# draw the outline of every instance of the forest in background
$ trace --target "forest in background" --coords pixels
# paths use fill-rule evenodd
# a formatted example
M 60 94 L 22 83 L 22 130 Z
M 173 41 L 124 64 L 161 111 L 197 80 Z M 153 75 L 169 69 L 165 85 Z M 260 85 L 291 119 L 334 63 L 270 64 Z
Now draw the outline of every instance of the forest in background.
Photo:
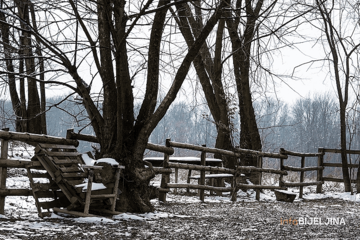
M 279 100 L 269 99 L 254 102 L 258 125 L 264 152 L 278 152 L 280 148 L 297 152 L 310 153 L 317 152 L 319 147 L 330 148 L 340 148 L 339 111 L 335 98 L 328 94 L 298 99 L 294 104 L 289 104 Z M 177 102 L 170 109 L 155 129 L 149 138 L 149 142 L 157 144 L 164 145 L 166 139 L 170 138 L 174 141 L 214 147 L 217 134 L 216 127 L 207 105 L 192 106 L 185 102 Z M 94 135 L 92 128 L 81 104 L 75 99 L 63 101 L 63 97 L 49 98 L 47 104 L 47 124 L 48 134 L 54 136 L 65 137 L 67 129 L 72 128 L 79 133 Z M 360 115 L 356 105 L 347 112 L 347 139 L 350 149 L 360 149 L 360 138 L 358 126 Z M 10 101 L 1 100 L 1 128 L 8 127 L 14 131 L 14 114 Z M 235 113 L 232 117 L 232 138 L 234 145 L 239 142 L 240 131 L 238 127 L 240 122 L 239 114 Z M 174 156 L 197 156 L 200 152 L 193 152 L 189 150 L 176 148 Z M 80 142 L 79 151 L 84 152 L 93 150 L 88 142 Z M 162 156 L 161 153 L 146 151 L 145 156 Z M 330 161 L 340 162 L 340 155 L 335 155 Z M 308 160 L 308 165 L 316 164 L 317 159 Z M 359 159 L 353 155 L 351 162 L 358 163 Z M 299 161 L 295 160 L 291 161 L 291 165 L 298 165 Z

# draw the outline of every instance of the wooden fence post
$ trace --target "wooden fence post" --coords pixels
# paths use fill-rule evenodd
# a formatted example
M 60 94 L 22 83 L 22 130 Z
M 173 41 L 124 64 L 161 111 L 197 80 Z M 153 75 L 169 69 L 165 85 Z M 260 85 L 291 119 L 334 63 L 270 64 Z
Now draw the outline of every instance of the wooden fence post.
M 171 182 L 170 181 L 170 174 L 168 173 L 162 173 L 162 176 L 160 188 L 167 188 L 167 183 Z M 163 166 L 165 168 L 169 168 L 169 155 L 166 153 L 164 153 L 164 157 Z M 161 192 L 160 190 L 159 195 L 159 201 L 166 202 L 166 192 Z M 169 147 L 170 147 L 170 143 L 169 145 L 170 139 L 166 139 L 166 146 Z
M 323 160 L 325 152 L 324 153 L 324 148 L 319 148 L 318 151 L 318 153 L 322 153 L 318 156 L 318 167 L 322 167 L 323 165 Z M 323 169 L 319 169 L 317 172 L 317 181 L 321 181 L 322 183 L 323 179 Z M 320 185 L 317 185 L 317 189 L 316 191 L 317 193 L 321 193 L 322 191 L 322 184 L 318 184 Z
M 301 171 L 300 174 L 300 183 L 303 183 L 304 181 L 304 176 L 305 172 L 303 171 Z M 303 155 L 301 158 L 301 168 L 304 168 L 305 166 L 305 158 Z M 299 198 L 303 198 L 303 186 L 300 186 Z
M 7 168 L 6 167 L 0 167 L 0 188 L 1 190 L 5 190 L 6 188 Z M 8 158 L 8 140 L 1 139 L 1 154 L 0 159 L 2 159 L 4 160 Z M 5 206 L 5 196 L 0 196 L 0 214 L 4 214 Z M 7 129 L 2 129 L 5 131 L 9 131 L 9 128 L 5 128 Z
M 205 185 L 205 170 L 201 170 L 200 175 L 200 185 Z M 207 152 L 203 151 L 201 153 L 201 165 L 204 166 L 206 165 L 206 153 Z M 204 190 L 202 189 L 200 189 L 200 199 L 203 203 L 204 201 Z M 206 147 L 206 145 L 201 145 L 204 147 Z
M 262 158 L 261 156 L 257 156 L 257 168 L 262 168 Z M 260 195 L 261 189 L 256 189 L 256 200 L 259 201 L 260 199 Z M 259 181 L 259 185 L 261 185 L 262 176 L 262 172 L 259 172 L 258 175 Z
M 280 174 L 279 179 L 279 186 L 282 187 L 283 185 L 283 180 L 284 182 L 283 178 L 283 174 Z M 284 170 L 284 159 L 282 158 L 280 158 L 280 170 Z M 280 154 L 286 154 L 284 148 L 280 148 Z

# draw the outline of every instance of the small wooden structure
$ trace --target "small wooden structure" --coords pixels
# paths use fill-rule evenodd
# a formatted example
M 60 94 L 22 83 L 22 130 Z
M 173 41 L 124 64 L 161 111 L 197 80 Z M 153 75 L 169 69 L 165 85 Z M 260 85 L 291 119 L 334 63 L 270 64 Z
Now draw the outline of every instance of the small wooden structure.
M 110 215 L 119 214 L 115 210 L 121 171 L 125 167 L 117 165 L 112 166 L 114 174 L 112 180 L 105 183 L 102 190 L 92 191 L 94 172 L 102 170 L 103 166 L 86 166 L 76 148 L 78 141 L 74 140 L 34 134 L 9 132 L 0 130 L 1 146 L 0 173 L 0 214 L 4 214 L 5 196 L 33 196 L 40 217 L 49 216 L 51 213 L 49 209 L 78 216 L 95 216 L 88 213 L 91 212 Z M 35 155 L 30 161 L 22 160 L 13 160 L 7 159 L 8 151 L 8 140 L 13 140 L 24 141 L 36 146 L 35 151 Z M 6 189 L 7 167 L 26 168 L 30 183 L 31 189 Z M 85 192 L 81 185 L 85 179 L 88 179 Z M 47 212 L 42 211 L 47 208 Z
M 103 166 L 87 166 L 82 159 L 74 146 L 70 145 L 38 144 L 35 150 L 35 156 L 46 170 L 56 184 L 64 194 L 69 202 L 70 203 L 66 206 L 67 210 L 60 209 L 59 206 L 54 207 L 54 211 L 68 213 L 80 216 L 88 216 L 91 203 L 97 206 L 97 211 L 104 212 L 100 210 L 107 210 L 106 213 L 117 214 L 115 211 L 115 207 L 118 194 L 118 189 L 120 177 L 120 173 L 124 166 L 116 166 L 116 171 L 114 181 L 106 186 L 104 190 L 92 192 L 92 186 L 93 182 L 94 170 L 101 170 Z M 82 184 L 86 178 L 88 179 L 86 192 L 82 191 Z M 38 197 L 32 186 L 34 197 L 38 206 Z M 77 213 L 69 210 L 75 210 L 83 212 L 83 214 Z M 42 210 L 38 207 L 39 213 Z

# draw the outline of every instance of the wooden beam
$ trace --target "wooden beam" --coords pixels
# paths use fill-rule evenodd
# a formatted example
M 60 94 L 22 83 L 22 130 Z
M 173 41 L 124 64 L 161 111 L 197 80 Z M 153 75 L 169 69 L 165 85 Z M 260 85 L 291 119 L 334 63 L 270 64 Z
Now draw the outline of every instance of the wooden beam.
M 7 169 L 6 167 L 5 167 L 0 167 L 0 190 L 6 190 Z M 1 153 L 0 158 L 3 159 L 7 159 L 8 157 L 8 140 L 4 139 L 1 139 Z M 0 196 L 0 214 L 4 214 L 5 210 L 5 196 Z M 8 129 L 5 129 L 5 131 L 1 130 L 3 132 L 8 132 Z
M 305 168 L 305 158 L 303 155 L 301 158 L 301 166 L 302 170 Z M 305 178 L 304 174 L 305 174 L 303 170 L 302 172 L 301 170 L 300 177 L 300 182 L 303 183 L 304 181 L 304 176 Z M 300 186 L 299 198 L 302 198 L 303 196 L 303 186 Z
M 1 139 L 10 140 L 15 140 L 30 143 L 43 143 L 56 144 L 71 145 L 78 146 L 79 142 L 76 140 L 69 139 L 57 137 L 45 135 L 36 134 L 28 133 L 11 132 L 9 131 L 0 130 L 0 137 Z
M 321 154 L 324 154 L 322 153 L 302 153 L 290 151 L 283 149 L 282 154 L 287 155 L 293 156 L 304 157 L 317 157 Z
M 257 185 L 241 184 L 236 184 L 237 188 L 242 189 L 242 188 L 249 189 L 286 189 L 286 187 L 276 186 L 261 185 Z
M 323 163 L 323 166 L 326 167 L 342 167 L 342 163 Z M 348 167 L 351 168 L 357 168 L 360 166 L 357 164 L 348 164 Z
M 0 196 L 4 197 L 7 196 L 32 196 L 32 191 L 29 189 L 0 189 Z
M 224 168 L 220 167 L 204 166 L 188 164 L 176 163 L 169 162 L 168 165 L 168 167 L 173 168 L 187 169 L 196 170 L 201 170 L 219 172 L 235 174 L 233 173 L 237 172 L 233 169 Z
M 323 170 L 325 168 L 323 167 L 304 167 L 302 168 L 287 166 L 282 167 L 285 169 L 283 170 L 292 171 L 296 171 L 300 172 L 311 171 Z
M 290 187 L 296 187 L 305 186 L 320 185 L 324 183 L 321 181 L 311 182 L 299 183 L 295 183 L 297 182 L 293 183 L 285 182 L 283 180 L 282 184 L 283 186 Z
M 153 167 L 155 174 L 161 174 L 166 173 L 171 174 L 173 172 L 171 168 L 154 167 Z
M 324 152 L 333 153 L 341 153 L 341 149 L 334 149 L 324 148 Z M 360 154 L 360 150 L 346 150 L 346 153 L 349 154 Z
M 279 158 L 285 159 L 289 158 L 285 155 L 280 154 L 276 153 L 270 153 L 255 151 L 254 150 L 240 149 L 238 148 L 234 150 L 235 152 L 219 149 L 206 147 L 190 144 L 183 143 L 173 142 L 170 141 L 170 146 L 179 148 L 183 148 L 188 149 L 200 151 L 205 151 L 209 153 L 215 153 L 232 156 L 237 157 L 241 157 L 241 154 L 250 154 L 254 156 L 260 156 L 274 158 Z
M 343 184 L 344 180 L 343 179 L 337 178 L 327 177 L 323 177 L 323 181 L 339 182 L 342 182 Z M 351 183 L 356 183 L 356 181 L 357 180 L 353 179 L 352 178 Z
M 35 167 L 39 167 L 42 166 L 40 162 L 36 161 L 20 160 L 2 159 L 0 161 L 0 167 L 17 168 Z
M 172 184 L 168 183 L 166 187 L 169 188 L 185 188 L 196 189 L 209 190 L 225 192 L 229 192 L 232 191 L 232 188 L 224 187 L 217 187 L 204 185 L 188 184 Z
M 282 170 L 267 168 L 259 168 L 252 166 L 238 166 L 236 170 L 242 172 L 240 171 L 257 172 L 262 172 L 271 173 L 275 174 L 288 175 L 288 172 L 286 170 Z
M 200 174 L 199 185 L 205 185 L 205 170 L 201 170 Z M 203 151 L 201 153 L 201 166 L 205 166 L 206 164 L 206 153 L 207 152 Z M 202 189 L 200 189 L 199 193 L 200 201 L 204 202 L 204 190 Z M 206 145 L 203 145 L 203 147 L 206 147 Z
M 147 147 L 147 149 L 159 152 L 168 153 L 166 154 L 170 155 L 174 154 L 174 149 L 172 147 L 168 147 L 155 144 L 151 143 L 147 143 L 146 149 Z

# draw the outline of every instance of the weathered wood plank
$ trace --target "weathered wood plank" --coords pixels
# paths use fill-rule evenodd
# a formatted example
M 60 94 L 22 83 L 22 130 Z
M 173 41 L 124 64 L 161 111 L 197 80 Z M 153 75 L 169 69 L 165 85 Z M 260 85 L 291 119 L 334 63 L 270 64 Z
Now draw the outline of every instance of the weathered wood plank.
M 32 191 L 29 189 L 0 189 L 0 196 L 4 197 L 7 196 L 32 196 Z
M 261 156 L 273 158 L 279 158 L 286 159 L 289 158 L 285 155 L 280 154 L 276 153 L 269 153 L 256 151 L 252 150 L 242 149 L 235 149 L 236 152 L 234 152 L 226 150 L 219 149 L 206 147 L 190 144 L 174 142 L 170 141 L 170 146 L 179 148 L 192 149 L 190 150 L 204 151 L 210 153 L 217 153 L 230 156 L 239 157 L 243 154 L 250 154 L 256 156 Z
M 342 163 L 323 163 L 323 166 L 328 167 L 342 167 Z M 358 164 L 348 164 L 348 167 L 351 168 L 357 168 L 359 167 Z
M 343 184 L 344 180 L 343 179 L 337 178 L 327 177 L 323 177 L 323 181 L 339 182 L 342 182 Z M 351 183 L 356 183 L 356 181 L 357 180 L 353 179 L 352 178 Z
M 303 171 L 301 171 L 300 176 L 300 182 L 302 183 L 304 182 L 305 172 Z M 303 155 L 301 158 L 301 168 L 304 169 L 305 167 L 305 158 Z M 303 196 L 303 186 L 300 186 L 299 198 L 302 198 Z M 322 168 L 324 168 L 323 166 Z
M 32 190 L 33 192 L 42 191 L 56 190 L 60 189 L 56 184 L 50 183 L 33 183 Z
M 302 153 L 290 151 L 283 149 L 283 152 L 282 150 L 281 154 L 294 156 L 303 157 L 317 157 L 323 153 Z
M 71 180 L 63 179 L 63 181 L 73 186 L 81 184 L 84 182 L 83 179 L 75 180 Z
M 261 185 L 257 185 L 241 184 L 236 184 L 237 188 L 242 189 L 242 188 L 247 189 L 286 189 L 286 187 L 282 186 L 277 186 Z
M 155 144 L 151 143 L 147 143 L 147 144 L 146 148 L 150 150 L 159 152 L 166 153 L 169 155 L 170 155 L 174 154 L 174 149 L 172 147 L 168 147 Z
M 173 184 L 167 183 L 166 186 L 168 188 L 185 188 L 196 189 L 211 190 L 216 191 L 229 192 L 233 189 L 232 188 L 224 187 L 217 187 L 204 185 L 186 184 Z
M 38 167 L 43 166 L 37 161 L 19 160 L 3 159 L 1 159 L 0 162 L 0 167 L 17 168 L 35 167 Z
M 61 173 L 61 176 L 64 178 L 87 178 L 88 176 L 88 174 L 84 172 L 72 172 L 68 173 Z
M 323 167 L 306 167 L 302 168 L 287 166 L 282 167 L 285 169 L 283 170 L 292 171 L 297 171 L 301 172 L 310 171 L 322 170 L 325 168 Z
M 45 135 L 36 134 L 28 133 L 23 133 L 15 132 L 0 130 L 0 137 L 1 139 L 12 140 L 16 140 L 24 142 L 32 143 L 34 142 L 39 143 L 49 143 L 56 144 L 71 145 L 78 146 L 79 142 L 76 140 L 68 139 L 57 137 Z
M 73 145 L 65 145 L 55 144 L 39 143 L 40 147 L 48 149 L 62 149 L 73 150 L 77 150 L 77 148 Z
M 70 167 L 60 167 L 60 170 L 64 173 L 79 172 L 83 171 L 77 166 L 74 166 L 74 165 Z
M 105 198 L 115 198 L 116 195 L 114 194 L 101 194 L 97 195 L 92 195 L 91 197 L 92 199 Z
M 175 163 L 169 162 L 167 163 L 169 168 L 178 168 L 183 169 L 200 170 L 210 171 L 219 172 L 230 173 L 234 174 L 235 172 L 235 170 L 233 169 L 224 168 L 220 167 L 204 166 L 188 164 Z
M 324 152 L 333 153 L 341 153 L 341 149 L 334 149 L 324 148 Z M 360 154 L 360 150 L 346 150 L 346 153 L 349 154 Z
M 284 175 L 288 175 L 288 172 L 286 170 L 282 170 L 267 168 L 259 168 L 252 166 L 238 166 L 237 169 L 238 173 L 239 171 L 242 172 L 262 172 L 278 174 Z
M 293 183 L 285 182 L 283 180 L 282 184 L 283 186 L 292 187 L 296 187 L 305 186 L 320 185 L 324 183 L 322 181 L 310 182 L 304 182 L 306 183 L 302 182 L 304 183 L 296 182 L 295 183 L 291 182 Z
M 323 148 L 318 148 L 318 152 L 323 154 L 318 156 L 318 167 L 323 166 L 324 157 L 324 153 L 325 153 Z M 317 172 L 317 181 L 323 181 L 323 170 L 321 169 L 320 168 Z M 322 185 L 317 185 L 316 191 L 317 193 L 321 193 L 322 191 Z
M 46 152 L 47 155 L 53 157 L 76 157 L 82 154 L 79 153 L 77 152 Z
M 0 190 L 5 190 L 6 188 L 7 170 L 7 168 L 5 167 L 0 167 Z M 1 139 L 1 153 L 0 158 L 3 159 L 7 159 L 8 157 L 8 141 L 4 139 Z M 5 208 L 5 197 L 1 196 L 0 197 L 0 214 L 4 214 Z M 5 131 L 7 134 L 9 129 L 5 129 L 4 133 Z
M 201 170 L 200 174 L 199 185 L 205 185 L 205 170 Z M 205 166 L 206 164 L 206 153 L 207 152 L 203 151 L 201 153 L 201 166 Z M 204 190 L 202 189 L 200 189 L 200 201 L 204 202 Z M 203 145 L 203 147 L 206 147 L 206 145 Z
M 232 174 L 208 174 L 204 176 L 206 177 L 205 178 L 230 178 L 234 177 L 234 175 Z M 197 175 L 193 176 L 188 177 L 191 179 L 200 179 L 200 175 Z
M 155 174 L 161 174 L 166 173 L 171 174 L 173 172 L 171 168 L 154 167 L 153 167 Z
M 58 165 L 65 165 L 78 164 L 82 164 L 82 161 L 77 158 L 71 158 L 73 159 L 68 158 L 66 159 L 54 159 L 54 162 Z

